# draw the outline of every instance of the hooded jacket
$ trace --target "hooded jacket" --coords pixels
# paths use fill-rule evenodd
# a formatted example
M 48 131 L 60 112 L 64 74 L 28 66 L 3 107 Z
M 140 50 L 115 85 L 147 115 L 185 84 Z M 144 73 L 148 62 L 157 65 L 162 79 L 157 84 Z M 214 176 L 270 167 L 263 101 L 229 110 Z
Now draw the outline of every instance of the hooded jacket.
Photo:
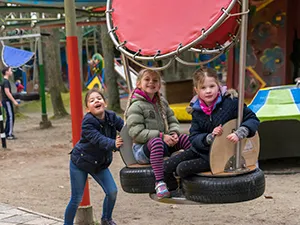
M 190 140 L 193 146 L 193 150 L 199 154 L 204 158 L 208 160 L 209 153 L 210 147 L 206 140 L 206 136 L 213 132 L 214 128 L 220 125 L 223 125 L 229 121 L 238 117 L 238 98 L 234 97 L 232 98 L 229 94 L 228 96 L 220 95 L 210 116 L 203 112 L 200 106 L 200 102 L 199 98 L 193 98 L 190 104 L 189 111 L 192 115 L 192 119 L 190 131 Z M 260 123 L 259 120 L 253 112 L 244 104 L 243 113 L 243 118 L 242 122 L 240 126 L 246 127 L 249 131 L 248 137 L 254 136 L 257 130 Z

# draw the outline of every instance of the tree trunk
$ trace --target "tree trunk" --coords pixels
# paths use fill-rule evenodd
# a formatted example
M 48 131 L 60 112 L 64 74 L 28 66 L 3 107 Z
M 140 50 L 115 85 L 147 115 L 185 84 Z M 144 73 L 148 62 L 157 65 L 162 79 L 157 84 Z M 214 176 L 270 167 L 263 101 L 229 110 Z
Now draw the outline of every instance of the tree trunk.
M 105 83 L 107 87 L 108 101 L 108 108 L 116 112 L 122 112 L 122 110 L 120 106 L 120 102 L 119 91 L 117 82 L 118 76 L 114 69 L 114 45 L 108 34 L 108 32 L 106 24 L 102 24 L 104 25 L 100 25 L 101 29 L 101 40 L 102 44 L 103 54 L 105 65 Z
M 48 29 L 44 31 L 50 33 L 50 37 L 42 37 L 42 46 L 44 63 L 45 75 L 48 80 L 49 91 L 51 96 L 51 100 L 54 114 L 54 118 L 59 118 L 68 115 L 63 103 L 61 95 L 61 87 L 60 82 L 62 82 L 62 79 L 60 65 L 58 54 L 60 54 L 58 46 L 60 42 L 59 38 L 60 38 L 59 32 L 59 28 L 51 28 L 53 29 Z
M 83 89 L 87 88 L 85 86 L 85 85 L 83 73 L 83 64 L 82 60 L 83 58 L 82 54 L 83 40 L 83 31 L 81 26 L 77 26 L 77 30 L 76 33 L 77 31 L 78 41 L 78 52 L 79 56 L 80 70 L 80 77 L 82 88 Z

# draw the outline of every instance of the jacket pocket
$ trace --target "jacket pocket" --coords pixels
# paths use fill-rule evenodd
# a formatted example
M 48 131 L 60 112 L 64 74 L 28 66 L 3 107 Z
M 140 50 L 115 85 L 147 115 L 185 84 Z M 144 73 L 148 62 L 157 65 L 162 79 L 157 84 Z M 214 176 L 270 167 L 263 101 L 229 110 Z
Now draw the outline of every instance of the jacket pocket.
M 71 156 L 71 159 L 74 164 L 80 169 L 86 171 L 84 172 L 92 173 L 96 173 L 98 170 L 99 166 L 99 162 L 94 159 L 94 158 L 87 154 L 83 153 L 80 153 L 76 156 L 75 157 L 73 153 Z

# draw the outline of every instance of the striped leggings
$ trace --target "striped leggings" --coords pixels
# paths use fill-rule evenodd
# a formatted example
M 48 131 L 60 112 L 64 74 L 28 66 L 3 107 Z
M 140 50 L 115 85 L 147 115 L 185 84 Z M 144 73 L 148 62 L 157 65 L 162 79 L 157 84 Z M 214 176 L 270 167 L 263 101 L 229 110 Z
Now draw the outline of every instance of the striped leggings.
M 150 163 L 152 167 L 155 176 L 156 182 L 163 181 L 164 179 L 164 159 L 163 161 L 164 156 L 169 156 L 173 153 L 177 151 L 182 149 L 186 150 L 190 148 L 191 144 L 189 140 L 189 136 L 185 134 L 180 134 L 179 137 L 179 141 L 172 147 L 167 146 L 167 144 L 160 138 L 154 138 L 150 139 L 146 145 L 144 145 L 144 152 L 150 159 Z

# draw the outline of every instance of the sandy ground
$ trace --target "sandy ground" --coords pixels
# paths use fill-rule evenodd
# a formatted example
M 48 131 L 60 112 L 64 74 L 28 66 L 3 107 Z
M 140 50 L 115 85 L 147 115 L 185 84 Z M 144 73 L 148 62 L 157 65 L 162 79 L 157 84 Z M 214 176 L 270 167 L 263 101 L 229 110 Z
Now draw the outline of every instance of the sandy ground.
M 69 118 L 52 121 L 53 127 L 46 130 L 40 130 L 38 126 L 41 116 L 31 116 L 27 119 L 16 120 L 15 131 L 18 140 L 7 141 L 9 150 L 0 149 L 0 202 L 26 208 L 56 217 L 63 218 L 65 208 L 69 200 L 70 192 L 68 169 L 69 158 L 68 153 L 72 149 L 71 136 L 71 122 Z M 124 165 L 118 153 L 115 153 L 113 162 L 111 166 L 111 170 L 119 188 L 118 198 L 113 216 L 116 222 L 120 225 L 124 224 L 133 225 L 141 224 L 150 225 L 162 224 L 175 225 L 195 224 L 212 225 L 246 225 L 250 224 L 257 225 L 261 224 L 268 225 L 300 225 L 300 174 L 296 172 L 300 168 L 299 163 L 290 170 L 292 174 L 281 174 L 282 170 L 277 170 L 280 174 L 274 175 L 266 170 L 266 195 L 252 201 L 241 203 L 213 205 L 172 205 L 155 202 L 145 194 L 127 194 L 121 189 L 119 178 L 119 171 Z M 90 178 L 90 192 L 95 221 L 101 218 L 101 208 L 103 197 L 103 190 Z M 273 170 L 272 163 L 267 169 Z

